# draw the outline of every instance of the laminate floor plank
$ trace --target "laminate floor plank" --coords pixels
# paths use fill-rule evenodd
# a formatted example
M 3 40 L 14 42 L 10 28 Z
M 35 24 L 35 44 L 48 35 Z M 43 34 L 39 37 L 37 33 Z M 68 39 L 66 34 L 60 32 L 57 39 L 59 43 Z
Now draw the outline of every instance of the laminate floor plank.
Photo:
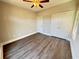
M 22 39 L 6 45 L 4 45 L 3 50 L 4 55 L 4 59 L 72 59 L 71 49 L 70 46 L 70 42 L 66 40 L 60 38 L 48 36 L 40 33 L 36 33 L 36 34 L 26 37 Z

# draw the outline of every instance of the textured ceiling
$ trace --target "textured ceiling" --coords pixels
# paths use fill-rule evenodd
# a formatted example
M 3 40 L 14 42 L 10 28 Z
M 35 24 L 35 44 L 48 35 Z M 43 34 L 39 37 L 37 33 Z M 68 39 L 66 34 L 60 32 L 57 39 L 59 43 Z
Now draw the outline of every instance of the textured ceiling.
M 49 8 L 53 6 L 65 3 L 72 1 L 73 0 L 50 0 L 49 3 L 43 3 L 41 4 L 45 7 L 43 8 L 38 7 L 40 8 L 33 7 L 35 8 L 31 8 L 32 3 L 26 2 L 25 2 L 22 0 L 1 0 L 1 1 L 9 3 L 14 5 L 28 9 L 36 12 L 39 11 Z

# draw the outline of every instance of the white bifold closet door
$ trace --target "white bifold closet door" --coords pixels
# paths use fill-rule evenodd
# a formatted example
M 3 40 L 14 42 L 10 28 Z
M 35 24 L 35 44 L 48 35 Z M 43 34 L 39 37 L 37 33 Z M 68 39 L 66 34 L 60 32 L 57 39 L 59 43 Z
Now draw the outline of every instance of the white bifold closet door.
M 74 17 L 74 11 L 69 11 L 65 12 L 55 13 L 51 15 L 46 15 L 40 16 L 42 15 L 38 16 L 37 25 L 37 31 L 45 34 L 58 37 L 68 39 L 71 37 L 73 25 Z
M 48 34 L 46 35 L 51 35 L 51 16 L 49 15 L 45 15 L 47 16 L 43 16 L 43 26 L 42 24 L 43 28 L 43 33 Z
M 51 24 L 51 35 L 54 36 L 62 38 L 69 39 L 71 36 L 72 29 L 74 17 L 73 19 L 73 11 L 69 11 L 65 12 L 57 13 L 53 15 L 52 16 L 51 21 L 52 19 Z

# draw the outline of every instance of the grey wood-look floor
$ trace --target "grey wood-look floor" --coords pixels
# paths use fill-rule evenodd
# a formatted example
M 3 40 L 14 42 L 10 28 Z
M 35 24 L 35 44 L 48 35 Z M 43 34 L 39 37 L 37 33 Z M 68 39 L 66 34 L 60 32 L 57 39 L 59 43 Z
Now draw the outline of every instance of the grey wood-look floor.
M 51 37 L 43 34 L 37 33 L 35 34 L 30 36 L 22 39 L 18 41 L 8 44 L 3 47 L 4 57 L 4 59 L 72 59 L 71 51 L 70 46 L 70 42 L 63 39 L 58 38 L 54 37 Z

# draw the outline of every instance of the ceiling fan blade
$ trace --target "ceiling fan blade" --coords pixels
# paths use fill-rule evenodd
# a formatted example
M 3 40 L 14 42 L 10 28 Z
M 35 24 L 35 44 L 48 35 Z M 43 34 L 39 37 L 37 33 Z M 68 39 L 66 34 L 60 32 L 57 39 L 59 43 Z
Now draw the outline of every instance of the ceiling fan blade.
M 48 0 L 42 0 L 44 1 L 40 1 L 40 3 L 45 3 L 50 1 Z
M 23 0 L 23 1 L 28 2 L 33 2 L 28 0 Z
M 42 8 L 44 7 L 40 4 L 38 5 Z
M 33 8 L 35 6 L 33 5 L 30 7 Z

